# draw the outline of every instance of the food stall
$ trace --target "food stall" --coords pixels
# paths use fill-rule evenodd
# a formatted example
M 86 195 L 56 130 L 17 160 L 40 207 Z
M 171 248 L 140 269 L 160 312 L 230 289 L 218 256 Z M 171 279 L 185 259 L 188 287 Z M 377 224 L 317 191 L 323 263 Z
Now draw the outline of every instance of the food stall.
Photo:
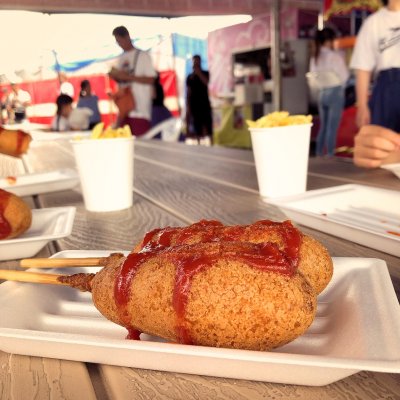
M 271 68 L 271 12 L 255 17 L 247 23 L 227 27 L 210 33 L 208 39 L 209 51 L 210 93 L 213 99 L 214 125 L 214 143 L 234 147 L 250 147 L 249 133 L 245 125 L 238 124 L 238 120 L 245 118 L 255 119 L 273 110 L 273 92 L 274 86 Z M 308 112 L 308 93 L 305 75 L 308 70 L 309 50 L 309 42 L 304 37 L 304 23 L 309 24 L 310 14 L 312 20 L 316 25 L 318 13 L 315 9 L 304 11 L 291 7 L 285 7 L 280 10 L 281 28 L 281 39 L 280 64 L 282 76 L 282 109 L 295 114 L 303 114 Z

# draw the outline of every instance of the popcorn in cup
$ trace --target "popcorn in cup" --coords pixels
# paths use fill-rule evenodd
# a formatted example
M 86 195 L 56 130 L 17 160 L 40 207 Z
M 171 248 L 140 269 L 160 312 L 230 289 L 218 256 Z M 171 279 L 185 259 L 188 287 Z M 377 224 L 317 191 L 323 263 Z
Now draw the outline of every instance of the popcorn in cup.
M 263 197 L 279 197 L 302 193 L 306 191 L 308 164 L 312 120 L 312 116 L 298 115 L 290 116 L 288 112 L 274 112 L 263 117 L 256 121 L 247 121 L 250 130 L 260 195 Z
M 115 211 L 125 209 L 131 207 L 133 203 L 133 173 L 134 139 L 128 125 L 123 128 L 114 129 L 110 128 L 104 129 L 104 124 L 100 123 L 94 127 L 90 138 L 86 139 L 75 138 L 71 141 L 80 178 L 85 207 L 88 211 L 99 212 Z

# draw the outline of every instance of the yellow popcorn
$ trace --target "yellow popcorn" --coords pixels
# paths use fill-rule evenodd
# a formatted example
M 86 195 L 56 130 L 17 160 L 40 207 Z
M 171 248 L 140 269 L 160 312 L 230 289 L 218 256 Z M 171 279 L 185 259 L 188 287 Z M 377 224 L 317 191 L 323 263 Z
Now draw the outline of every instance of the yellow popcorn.
M 245 120 L 249 128 L 259 128 L 276 127 L 292 125 L 309 124 L 312 122 L 312 115 L 289 115 L 289 112 L 285 111 L 278 111 L 266 115 L 262 117 L 255 121 L 249 120 Z
M 97 124 L 96 124 L 92 131 L 90 138 L 93 139 L 100 139 L 123 138 L 128 138 L 132 136 L 131 131 L 129 125 L 125 125 L 124 127 L 116 128 L 111 128 L 110 126 L 105 129 L 104 128 L 104 124 L 105 123 L 101 122 Z

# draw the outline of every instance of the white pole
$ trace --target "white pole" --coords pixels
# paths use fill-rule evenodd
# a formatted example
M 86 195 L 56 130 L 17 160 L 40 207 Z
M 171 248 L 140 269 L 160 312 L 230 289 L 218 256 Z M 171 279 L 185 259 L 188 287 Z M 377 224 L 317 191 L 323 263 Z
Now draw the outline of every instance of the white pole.
M 281 108 L 281 79 L 280 56 L 280 44 L 281 40 L 280 35 L 280 0 L 273 0 L 272 6 L 271 25 L 271 53 L 272 67 L 273 91 L 272 93 L 273 97 L 272 101 L 274 111 L 279 111 Z

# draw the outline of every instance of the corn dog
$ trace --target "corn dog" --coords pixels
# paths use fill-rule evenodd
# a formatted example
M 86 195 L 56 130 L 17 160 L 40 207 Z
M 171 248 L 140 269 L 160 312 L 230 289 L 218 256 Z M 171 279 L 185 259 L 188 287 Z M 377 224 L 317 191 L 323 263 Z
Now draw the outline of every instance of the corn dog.
M 179 343 L 258 350 L 268 350 L 287 343 L 302 334 L 312 322 L 316 311 L 316 294 L 306 278 L 292 267 L 274 244 L 229 243 L 219 243 L 202 243 L 174 247 L 159 252 L 133 253 L 125 259 L 122 255 L 110 257 L 107 266 L 95 275 L 91 274 L 89 284 L 81 282 L 80 289 L 86 290 L 90 287 L 95 306 L 106 318 L 127 328 L 131 339 L 138 339 L 141 331 Z M 67 282 L 68 276 L 61 281 Z
M 331 266 L 331 260 L 325 248 L 312 238 L 304 235 L 288 221 L 282 223 L 261 221 L 245 226 L 224 226 L 216 221 L 201 221 L 188 227 L 159 229 L 148 233 L 127 257 L 122 254 L 112 254 L 106 258 L 105 267 L 96 274 L 79 274 L 57 278 L 63 283 L 84 291 L 91 291 L 93 301 L 97 309 L 108 319 L 127 328 L 129 339 L 139 339 L 141 332 L 162 337 L 170 341 L 186 344 L 256 350 L 269 350 L 290 342 L 305 332 L 315 318 L 317 293 L 310 280 L 300 269 L 302 264 L 312 264 L 314 259 Z M 324 264 L 321 269 L 330 269 Z
M 0 126 L 0 153 L 8 155 L 15 157 L 19 157 L 23 154 L 27 152 L 31 139 L 30 135 L 20 130 L 7 130 Z
M 17 196 L 0 188 L 0 240 L 5 239 L 10 239 L 20 235 L 30 227 L 32 219 L 32 214 L 28 205 L 21 199 Z

